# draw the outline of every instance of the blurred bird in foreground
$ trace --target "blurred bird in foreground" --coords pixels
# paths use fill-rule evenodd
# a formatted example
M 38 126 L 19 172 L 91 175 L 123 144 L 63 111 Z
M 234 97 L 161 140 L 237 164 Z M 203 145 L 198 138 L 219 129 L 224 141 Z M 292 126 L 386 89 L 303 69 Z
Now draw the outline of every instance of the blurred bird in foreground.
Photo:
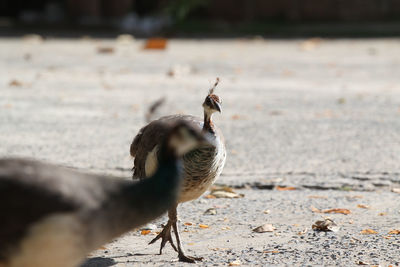
M 15 267 L 71 267 L 78 266 L 89 252 L 117 237 L 160 216 L 176 202 L 181 182 L 181 167 L 179 157 L 207 141 L 203 134 L 186 123 L 179 122 L 169 129 L 161 142 L 158 167 L 149 179 L 135 183 L 131 181 L 84 173 L 62 167 L 26 159 L 0 159 L 0 266 Z

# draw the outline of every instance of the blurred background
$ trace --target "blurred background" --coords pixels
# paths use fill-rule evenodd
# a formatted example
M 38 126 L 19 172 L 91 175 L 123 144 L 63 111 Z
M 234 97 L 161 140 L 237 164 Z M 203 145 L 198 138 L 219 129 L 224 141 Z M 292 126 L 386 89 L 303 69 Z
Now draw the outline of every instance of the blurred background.
M 170 36 L 186 36 L 195 34 L 205 36 L 260 35 L 264 36 L 293 37 L 317 35 L 324 36 L 391 36 L 400 34 L 400 0 L 272 0 L 268 1 L 260 0 L 111 0 L 34 0 L 30 1 L 16 0 L 0 0 L 0 29 L 2 34 L 17 34 L 19 30 L 23 31 L 30 28 L 44 32 L 57 29 L 57 34 L 78 34 L 84 31 L 101 34 L 113 34 L 126 32 L 140 36 L 147 36 L 156 34 Z

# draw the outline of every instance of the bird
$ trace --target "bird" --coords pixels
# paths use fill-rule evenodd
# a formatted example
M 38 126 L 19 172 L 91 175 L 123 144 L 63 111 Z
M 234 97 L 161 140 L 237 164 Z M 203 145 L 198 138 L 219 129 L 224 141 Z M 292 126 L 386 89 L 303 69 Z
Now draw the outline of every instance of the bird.
M 212 117 L 215 112 L 221 112 L 222 101 L 218 96 L 213 93 L 219 82 L 218 77 L 215 83 L 208 93 L 202 105 L 204 113 L 204 117 L 202 118 L 190 115 L 173 115 L 165 116 L 151 122 L 139 130 L 138 134 L 134 138 L 130 148 L 130 155 L 134 158 L 133 179 L 143 179 L 152 175 L 157 168 L 160 161 L 160 144 L 163 137 L 171 126 L 180 121 L 189 123 L 201 131 L 210 135 L 213 142 L 199 147 L 183 155 L 183 169 L 184 175 L 181 188 L 177 202 L 168 211 L 168 222 L 160 233 L 148 244 L 152 244 L 161 238 L 160 255 L 166 243 L 169 242 L 178 255 L 180 261 L 192 263 L 203 260 L 201 257 L 195 257 L 186 255 L 181 240 L 177 224 L 177 205 L 181 203 L 196 199 L 202 195 L 214 182 L 220 175 L 225 164 L 226 158 L 226 151 L 224 138 L 222 132 L 213 122 Z M 177 246 L 173 243 L 171 232 L 172 227 L 175 235 Z
M 0 160 L 0 266 L 15 267 L 76 267 L 83 261 L 88 253 L 122 234 L 151 221 L 162 215 L 177 200 L 182 174 L 181 156 L 189 150 L 208 142 L 207 136 L 185 122 L 179 122 L 169 130 L 162 143 L 160 150 L 158 168 L 149 179 L 137 182 L 125 179 L 113 179 L 109 176 L 90 174 L 36 160 L 23 158 L 4 158 Z

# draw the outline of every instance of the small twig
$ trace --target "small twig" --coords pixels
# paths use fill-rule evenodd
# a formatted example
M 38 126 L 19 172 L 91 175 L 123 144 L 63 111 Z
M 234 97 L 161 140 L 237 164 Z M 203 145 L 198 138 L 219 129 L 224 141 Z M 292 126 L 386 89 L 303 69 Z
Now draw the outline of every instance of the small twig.
M 147 113 L 146 112 L 145 118 L 147 123 L 151 122 L 152 117 L 159 107 L 165 102 L 166 98 L 164 97 L 163 97 L 156 101 L 152 104 L 150 106 Z
M 214 87 L 210 88 L 209 93 L 209 95 L 213 94 L 214 91 L 220 80 L 219 81 L 219 76 L 218 78 L 217 76 L 216 81 L 213 86 Z

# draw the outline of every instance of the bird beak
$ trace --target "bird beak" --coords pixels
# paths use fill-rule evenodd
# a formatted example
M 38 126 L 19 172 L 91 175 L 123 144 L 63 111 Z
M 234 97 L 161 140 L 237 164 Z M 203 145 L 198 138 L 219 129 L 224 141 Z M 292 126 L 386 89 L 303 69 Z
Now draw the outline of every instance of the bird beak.
M 213 101 L 213 103 L 214 109 L 221 113 L 222 107 L 221 109 L 221 104 L 217 102 Z

